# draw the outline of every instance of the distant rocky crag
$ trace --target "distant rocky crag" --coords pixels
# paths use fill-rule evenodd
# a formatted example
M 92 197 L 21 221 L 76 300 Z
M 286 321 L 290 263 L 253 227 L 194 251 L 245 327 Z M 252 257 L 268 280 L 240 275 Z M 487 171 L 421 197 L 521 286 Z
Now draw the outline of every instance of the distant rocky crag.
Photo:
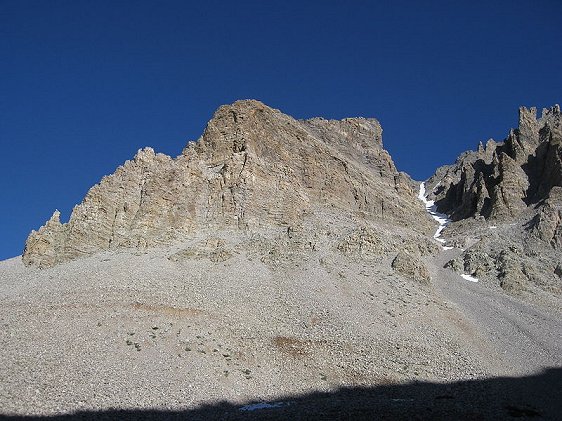
M 392 226 L 409 228 L 421 234 L 430 232 L 432 224 L 416 197 L 416 186 L 406 174 L 399 172 L 382 144 L 382 128 L 376 119 L 350 118 L 339 121 L 317 118 L 299 121 L 255 100 L 244 100 L 218 108 L 199 141 L 189 142 L 179 157 L 174 158 L 155 152 L 150 148 L 140 149 L 136 156 L 89 190 L 82 203 L 75 207 L 67 223 L 61 223 L 58 210 L 38 231 L 32 231 L 26 242 L 23 260 L 25 264 L 44 268 L 102 251 L 123 248 L 142 248 L 169 244 L 203 230 L 229 229 L 249 233 L 267 229 L 285 233 L 298 232 L 305 220 L 314 219 L 317 226 L 329 226 L 330 222 L 314 215 L 332 212 L 355 222 L 358 231 L 350 236 L 360 242 L 365 228 L 369 233 L 369 224 L 383 223 Z
M 448 214 L 451 219 L 458 220 L 470 217 L 482 216 L 487 219 L 502 220 L 517 217 L 530 206 L 539 204 L 548 199 L 554 189 L 554 196 L 562 185 L 562 132 L 560 110 L 558 105 L 548 109 L 544 109 L 541 118 L 537 119 L 537 109 L 521 107 L 519 111 L 519 128 L 511 130 L 507 138 L 502 142 L 496 142 L 491 139 L 484 145 L 480 143 L 478 150 L 467 152 L 461 155 L 455 164 L 440 168 L 427 184 L 433 187 L 433 196 L 439 209 Z M 560 240 L 552 238 L 555 242 Z
M 542 116 L 538 119 L 536 108 L 519 108 L 519 128 L 511 130 L 504 142 L 488 141 L 484 146 L 481 142 L 477 151 L 466 152 L 459 157 L 455 164 L 439 168 L 427 184 L 439 210 L 449 215 L 453 222 L 446 232 L 460 247 L 467 248 L 462 256 L 447 264 L 455 270 L 469 273 L 480 278 L 498 281 L 503 288 L 512 292 L 520 292 L 537 286 L 557 293 L 561 291 L 562 260 L 562 120 L 559 105 L 542 110 Z

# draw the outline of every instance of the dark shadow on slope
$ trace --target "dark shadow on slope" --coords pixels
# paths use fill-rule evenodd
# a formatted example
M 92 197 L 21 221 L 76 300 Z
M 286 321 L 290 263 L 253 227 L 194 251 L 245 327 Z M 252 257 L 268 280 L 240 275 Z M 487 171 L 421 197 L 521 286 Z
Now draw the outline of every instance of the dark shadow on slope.
M 252 411 L 242 411 L 239 405 L 224 402 L 183 411 L 139 410 L 124 410 L 90 411 L 50 417 L 32 416 L 0 416 L 2 420 L 25 421 L 41 421 L 147 420 L 247 420 L 262 419 L 285 420 L 371 420 L 384 419 L 455 420 L 508 419 L 562 419 L 562 368 L 553 368 L 536 375 L 517 378 L 496 378 L 440 384 L 436 383 L 420 382 L 401 385 L 385 385 L 374 387 L 360 387 L 344 388 L 330 392 L 318 392 L 281 398 L 277 401 L 285 404 L 279 407 Z

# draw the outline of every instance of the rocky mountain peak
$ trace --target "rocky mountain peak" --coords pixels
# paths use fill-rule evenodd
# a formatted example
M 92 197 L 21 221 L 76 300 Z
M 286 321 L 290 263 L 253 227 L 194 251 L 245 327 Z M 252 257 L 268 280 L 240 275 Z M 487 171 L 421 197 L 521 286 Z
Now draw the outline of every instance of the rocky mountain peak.
M 440 168 L 428 182 L 431 194 L 440 211 L 448 214 L 454 222 L 448 229 L 449 235 L 461 246 L 466 249 L 460 258 L 449 262 L 449 266 L 476 276 L 499 279 L 502 287 L 511 292 L 519 292 L 531 285 L 538 285 L 551 291 L 562 290 L 556 270 L 560 266 L 559 252 L 562 242 L 562 121 L 559 104 L 542 110 L 542 114 L 538 119 L 536 108 L 519 107 L 519 127 L 510 130 L 503 142 L 488 141 L 486 146 L 480 144 L 477 150 L 462 154 L 455 164 Z
M 560 155 L 561 127 L 560 107 L 556 105 L 543 110 L 541 117 L 537 119 L 537 108 L 519 107 L 519 128 L 510 130 L 508 135 L 503 142 L 488 141 L 485 147 L 480 143 L 477 151 L 464 153 L 454 165 L 440 168 L 428 183 L 433 189 L 432 193 L 440 210 L 450 215 L 455 221 L 469 217 L 482 216 L 487 219 L 494 219 L 517 216 L 529 205 L 538 203 L 547 197 L 552 187 L 562 185 L 560 169 L 561 161 Z
M 321 218 L 313 216 L 318 213 L 344 214 L 363 223 L 386 223 L 416 227 L 421 233 L 431 225 L 417 201 L 414 184 L 406 174 L 398 172 L 391 158 L 382 146 L 382 129 L 377 119 L 351 118 L 340 120 L 311 119 L 299 121 L 256 100 L 243 100 L 218 108 L 198 141 L 189 143 L 176 159 L 156 152 L 151 148 L 140 149 L 132 160 L 126 162 L 89 191 L 81 204 L 75 207 L 68 223 L 59 225 L 49 222 L 37 232 L 32 232 L 27 240 L 23 258 L 25 264 L 45 267 L 105 250 L 123 247 L 141 248 L 171 243 L 206 229 L 235 229 L 250 233 L 258 230 L 297 227 L 304 223 L 322 225 Z

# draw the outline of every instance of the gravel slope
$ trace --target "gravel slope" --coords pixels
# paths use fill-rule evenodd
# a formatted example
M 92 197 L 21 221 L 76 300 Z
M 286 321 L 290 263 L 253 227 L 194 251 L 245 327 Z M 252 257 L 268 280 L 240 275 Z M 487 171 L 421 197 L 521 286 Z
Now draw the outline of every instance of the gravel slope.
M 25 268 L 18 257 L 0 263 L 0 405 L 3 414 L 53 415 L 81 410 L 136 409 L 143 408 L 181 410 L 228 400 L 234 405 L 314 392 L 332 392 L 342 387 L 398 385 L 413 381 L 444 382 L 534 373 L 542 367 L 561 367 L 560 312 L 551 304 L 528 304 L 479 283 L 465 282 L 456 273 L 440 268 L 454 250 L 441 253 L 434 262 L 427 260 L 434 279 L 429 287 L 398 276 L 390 269 L 390 257 L 371 261 L 349 258 L 319 250 L 275 264 L 246 249 L 235 249 L 241 238 L 233 234 L 223 236 L 234 251 L 229 259 L 213 262 L 203 255 L 176 261 L 167 258 L 191 245 L 182 243 L 168 249 L 153 249 L 145 253 L 104 253 L 44 270 Z
M 474 327 L 490 346 L 490 357 L 500 373 L 510 375 L 525 375 L 545 368 L 562 366 L 562 313 L 559 299 L 547 294 L 536 296 L 510 296 L 498 286 L 491 285 L 481 282 L 468 282 L 448 269 L 442 268 L 445 263 L 459 254 L 460 250 L 443 251 L 434 261 L 433 272 L 434 284 L 442 297 L 453 304 L 466 321 Z

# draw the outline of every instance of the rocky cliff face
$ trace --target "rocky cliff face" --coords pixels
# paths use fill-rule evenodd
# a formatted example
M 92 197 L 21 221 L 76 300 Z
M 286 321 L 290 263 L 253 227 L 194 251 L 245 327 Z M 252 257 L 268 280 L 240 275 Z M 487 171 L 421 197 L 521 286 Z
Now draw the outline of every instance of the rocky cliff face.
M 549 109 L 544 109 L 541 118 L 536 118 L 536 108 L 519 108 L 519 129 L 512 130 L 503 142 L 488 141 L 486 145 L 480 144 L 478 150 L 462 154 L 455 164 L 440 168 L 427 184 L 433 188 L 432 196 L 440 210 L 448 214 L 454 220 L 480 216 L 487 219 L 504 220 L 518 216 L 531 205 L 539 204 L 548 197 L 552 188 L 556 186 L 562 186 L 562 123 L 560 107 L 557 105 Z
M 560 251 L 562 244 L 562 119 L 559 105 L 555 106 L 544 110 L 538 120 L 536 109 L 521 107 L 519 111 L 519 128 L 510 131 L 504 142 L 487 141 L 486 145 L 480 144 L 477 151 L 467 152 L 461 155 L 455 164 L 438 169 L 436 173 L 427 183 L 431 190 L 430 196 L 435 200 L 439 210 L 448 214 L 454 222 L 446 232 L 458 246 L 466 249 L 461 256 L 448 264 L 453 269 L 496 282 L 510 292 L 519 292 L 536 286 L 559 293 L 562 289 Z
M 382 147 L 382 128 L 376 119 L 351 118 L 338 121 L 319 119 L 298 121 L 257 101 L 247 100 L 218 108 L 199 141 L 189 143 L 177 158 L 155 153 L 150 147 L 139 151 L 137 155 L 91 189 L 81 203 L 75 207 L 68 223 L 61 223 L 57 211 L 43 227 L 29 235 L 23 256 L 24 264 L 45 267 L 105 250 L 125 247 L 142 248 L 165 244 L 190 236 L 193 232 L 208 229 L 233 229 L 251 233 L 267 227 L 273 227 L 290 232 L 316 213 L 330 211 L 355 219 L 359 223 L 380 222 L 413 228 L 423 233 L 432 225 L 416 198 L 415 186 L 406 174 L 398 172 L 389 154 Z

